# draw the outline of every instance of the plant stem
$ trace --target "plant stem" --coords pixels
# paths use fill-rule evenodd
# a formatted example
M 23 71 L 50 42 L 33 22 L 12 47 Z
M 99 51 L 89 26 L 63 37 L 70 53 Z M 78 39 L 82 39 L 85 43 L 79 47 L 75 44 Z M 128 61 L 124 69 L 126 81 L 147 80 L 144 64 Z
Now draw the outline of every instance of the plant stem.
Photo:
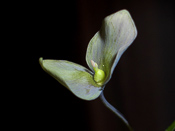
M 100 96 L 101 99 L 105 106 L 108 108 L 116 115 L 122 120 L 129 129 L 130 131 L 134 131 L 133 130 L 126 119 L 124 117 L 120 112 L 107 101 L 104 96 L 103 91 L 102 92 Z

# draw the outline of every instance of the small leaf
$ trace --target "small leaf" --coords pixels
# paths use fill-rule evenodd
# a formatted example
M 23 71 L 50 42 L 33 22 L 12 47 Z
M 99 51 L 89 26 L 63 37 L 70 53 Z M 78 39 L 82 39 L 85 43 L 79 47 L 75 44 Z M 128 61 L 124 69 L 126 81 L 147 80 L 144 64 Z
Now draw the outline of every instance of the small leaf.
M 175 121 L 165 130 L 166 131 L 175 131 Z
M 89 43 L 86 54 L 86 59 L 87 63 L 91 70 L 93 70 L 93 67 L 91 63 L 91 60 L 95 61 L 98 65 L 99 69 L 102 69 L 105 73 L 106 74 L 105 83 L 107 83 L 111 77 L 115 67 L 117 64 L 121 56 L 124 52 L 130 45 L 133 42 L 137 35 L 137 31 L 134 23 L 128 11 L 126 10 L 122 10 L 120 11 L 115 13 L 111 15 L 106 17 L 103 22 L 100 31 L 96 33 Z
M 44 70 L 45 71 L 53 77 L 59 82 L 72 92 L 74 94 L 78 97 L 85 100 L 92 100 L 96 98 L 100 95 L 101 91 L 101 88 L 96 83 L 93 79 L 92 72 L 80 65 L 76 64 L 75 63 L 63 60 L 43 60 L 43 58 L 40 58 L 39 61 L 41 66 Z

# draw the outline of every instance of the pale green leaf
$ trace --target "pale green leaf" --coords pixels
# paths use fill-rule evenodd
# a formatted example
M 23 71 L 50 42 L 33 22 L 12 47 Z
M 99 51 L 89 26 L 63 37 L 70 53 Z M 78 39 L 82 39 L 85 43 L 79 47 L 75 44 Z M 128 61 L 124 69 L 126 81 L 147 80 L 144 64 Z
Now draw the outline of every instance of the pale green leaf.
M 93 70 L 93 68 L 91 64 L 91 60 L 92 60 L 98 64 L 99 68 L 100 69 L 101 69 L 105 72 L 106 76 L 105 81 L 104 79 L 105 84 L 108 82 L 111 77 L 112 74 L 114 69 L 118 62 L 121 56 L 124 52 L 130 45 L 133 42 L 137 35 L 137 31 L 134 23 L 128 11 L 126 10 L 122 10 L 120 11 L 115 13 L 111 15 L 106 17 L 103 22 L 100 31 L 97 32 L 94 36 L 89 43 L 86 54 L 86 59 L 87 63 L 91 70 Z
M 85 100 L 92 100 L 96 98 L 100 95 L 101 91 L 101 86 L 100 88 L 93 79 L 92 72 L 80 65 L 76 64 L 75 63 L 63 60 L 43 60 L 43 58 L 40 58 L 39 61 L 41 66 L 44 70 L 45 71 L 53 77 L 59 82 L 72 92 L 74 94 L 78 97 Z

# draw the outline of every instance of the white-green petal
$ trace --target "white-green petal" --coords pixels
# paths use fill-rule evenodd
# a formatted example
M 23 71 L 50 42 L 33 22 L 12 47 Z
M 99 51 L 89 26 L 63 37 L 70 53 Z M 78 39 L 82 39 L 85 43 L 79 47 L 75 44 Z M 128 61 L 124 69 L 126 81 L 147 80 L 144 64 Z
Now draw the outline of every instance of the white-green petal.
M 39 60 L 40 64 L 44 71 L 45 71 L 53 77 L 59 82 L 72 92 L 73 94 L 82 99 L 87 100 L 92 100 L 96 98 L 100 95 L 101 91 L 101 86 L 100 88 L 93 79 L 92 72 L 80 65 L 76 64 L 75 63 L 63 60 L 43 60 L 41 57 Z
M 99 68 L 100 69 L 101 69 L 105 72 L 106 76 L 105 81 L 104 79 L 104 84 L 108 82 L 114 70 L 114 69 L 118 62 L 121 56 L 124 52 L 131 44 L 133 42 L 137 35 L 137 31 L 134 23 L 128 11 L 126 10 L 122 10 L 120 11 L 115 13 L 111 15 L 106 17 L 103 22 L 100 31 L 98 31 L 90 41 L 87 50 L 86 55 L 86 59 L 87 63 L 91 70 L 93 70 L 92 63 L 91 65 L 91 60 L 92 60 L 98 64 Z

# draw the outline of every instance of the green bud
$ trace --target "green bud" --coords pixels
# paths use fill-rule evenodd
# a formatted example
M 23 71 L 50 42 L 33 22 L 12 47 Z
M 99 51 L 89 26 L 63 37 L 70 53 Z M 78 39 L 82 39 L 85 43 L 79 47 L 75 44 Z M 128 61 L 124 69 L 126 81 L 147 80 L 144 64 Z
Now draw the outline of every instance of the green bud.
M 105 74 L 103 70 L 99 69 L 97 63 L 96 63 L 92 60 L 91 59 L 91 63 L 95 72 L 94 76 L 94 80 L 98 83 L 97 84 L 101 85 L 105 77 Z

